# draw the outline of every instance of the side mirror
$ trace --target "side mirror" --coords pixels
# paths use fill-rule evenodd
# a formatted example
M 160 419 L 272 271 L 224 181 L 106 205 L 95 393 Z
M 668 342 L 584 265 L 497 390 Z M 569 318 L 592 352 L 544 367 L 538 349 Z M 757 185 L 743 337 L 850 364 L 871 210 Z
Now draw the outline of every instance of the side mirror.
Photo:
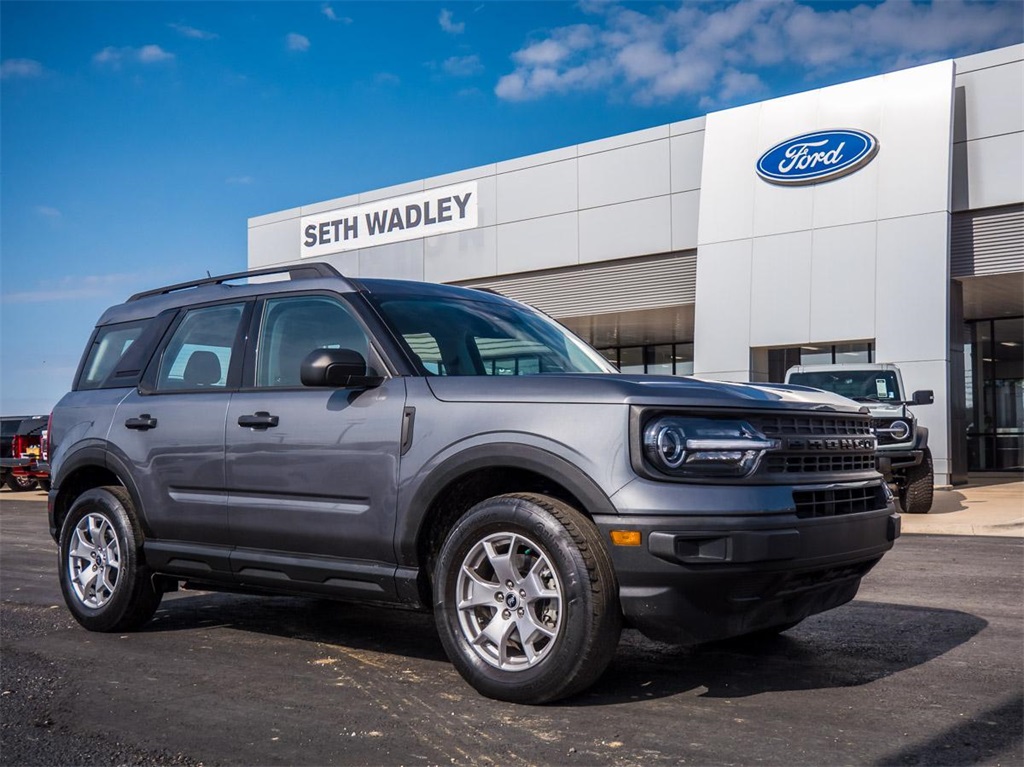
M 917 405 L 926 405 L 934 403 L 934 394 L 933 390 L 918 390 L 913 393 L 912 398 L 912 404 Z
M 380 376 L 371 376 L 367 374 L 366 360 L 360 353 L 351 349 L 330 349 L 322 348 L 312 351 L 302 362 L 300 372 L 301 383 L 305 386 L 316 387 L 349 388 L 372 388 L 380 385 L 385 379 Z

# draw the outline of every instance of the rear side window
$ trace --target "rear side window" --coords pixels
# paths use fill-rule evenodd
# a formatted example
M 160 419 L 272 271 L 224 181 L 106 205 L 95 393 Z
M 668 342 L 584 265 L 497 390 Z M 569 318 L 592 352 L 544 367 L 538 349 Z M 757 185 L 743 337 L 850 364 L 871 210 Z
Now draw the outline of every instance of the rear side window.
M 130 348 L 140 337 L 152 319 L 142 320 L 101 327 L 96 332 L 89 350 L 76 389 L 89 389 L 112 388 L 106 382 Z

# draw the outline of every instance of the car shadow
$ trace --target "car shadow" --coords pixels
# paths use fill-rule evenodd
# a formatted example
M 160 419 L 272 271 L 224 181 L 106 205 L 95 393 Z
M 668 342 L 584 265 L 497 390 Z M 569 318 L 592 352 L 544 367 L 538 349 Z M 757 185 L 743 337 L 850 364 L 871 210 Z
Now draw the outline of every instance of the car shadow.
M 769 692 L 837 688 L 863 685 L 928 662 L 967 642 L 988 625 L 984 619 L 961 611 L 856 600 L 845 606 L 809 619 L 783 635 L 757 639 L 742 638 L 695 647 L 679 647 L 649 640 L 634 630 L 624 631 L 614 659 L 606 673 L 587 691 L 551 706 L 599 706 L 666 697 L 697 690 L 702 697 L 737 698 Z M 190 631 L 220 627 L 333 645 L 347 649 L 447 663 L 431 614 L 322 600 L 206 593 L 190 595 L 186 592 L 165 601 L 144 632 Z
M 288 596 L 255 596 L 225 593 L 193 592 L 184 591 L 165 598 L 153 619 L 143 627 L 142 632 L 185 631 L 223 627 L 281 637 L 337 645 L 351 649 L 438 661 L 448 661 L 436 632 L 433 617 L 428 613 L 337 601 Z
M 654 698 L 699 689 L 702 697 L 731 699 L 779 691 L 794 691 L 859 686 L 919 666 L 967 642 L 989 624 L 984 619 L 959 611 L 874 602 L 856 601 L 832 611 L 810 618 L 784 634 L 762 638 L 741 638 L 688 648 L 660 644 L 626 631 L 615 660 L 605 675 L 589 692 L 571 701 L 571 705 L 602 705 L 619 703 L 626 699 Z

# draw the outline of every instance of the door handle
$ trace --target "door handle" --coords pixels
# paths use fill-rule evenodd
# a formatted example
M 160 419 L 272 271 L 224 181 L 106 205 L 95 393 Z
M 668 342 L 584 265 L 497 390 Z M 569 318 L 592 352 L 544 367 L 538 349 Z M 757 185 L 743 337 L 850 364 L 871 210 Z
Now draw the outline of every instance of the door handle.
M 259 411 L 254 414 L 238 416 L 238 426 L 259 429 L 264 429 L 278 426 L 279 420 L 278 416 L 272 415 L 265 411 Z
M 125 421 L 125 427 L 129 429 L 144 431 L 156 427 L 158 422 L 156 418 L 152 417 L 148 414 L 143 414 L 134 418 L 130 418 Z

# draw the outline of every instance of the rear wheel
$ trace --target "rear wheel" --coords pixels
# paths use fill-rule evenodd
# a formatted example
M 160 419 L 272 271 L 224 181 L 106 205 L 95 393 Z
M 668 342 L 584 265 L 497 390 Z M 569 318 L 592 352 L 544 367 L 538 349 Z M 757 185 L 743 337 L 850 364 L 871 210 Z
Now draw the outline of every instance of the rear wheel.
M 22 492 L 31 490 L 36 487 L 36 480 L 31 477 L 9 474 L 6 481 L 8 487 L 15 492 Z
M 593 524 L 577 510 L 553 498 L 529 493 L 498 496 L 478 504 L 458 521 L 441 548 L 434 572 L 434 608 L 438 630 L 447 654 L 462 676 L 482 694 L 496 699 L 520 703 L 542 703 L 575 694 L 590 685 L 604 671 L 615 652 L 621 628 L 617 585 L 608 555 Z
M 132 630 L 150 619 L 159 605 L 162 596 L 142 558 L 142 534 L 129 494 L 122 487 L 103 487 L 86 491 L 76 500 L 64 521 L 61 529 L 58 566 L 60 583 L 66 604 L 77 621 L 89 630 L 108 632 Z
M 906 470 L 905 475 L 899 489 L 899 497 L 902 510 L 907 513 L 927 513 L 933 504 L 934 482 L 933 464 L 930 450 L 926 448 L 921 463 Z

